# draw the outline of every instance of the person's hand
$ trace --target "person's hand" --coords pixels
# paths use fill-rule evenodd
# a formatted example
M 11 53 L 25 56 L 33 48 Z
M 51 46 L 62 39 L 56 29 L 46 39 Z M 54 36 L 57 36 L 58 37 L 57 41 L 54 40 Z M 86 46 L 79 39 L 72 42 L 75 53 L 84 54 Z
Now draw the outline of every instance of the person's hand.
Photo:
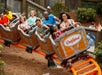
M 66 30 L 64 27 L 62 30 L 61 28 L 61 32 L 65 32 Z
M 5 26 L 7 26 L 7 23 L 4 23 Z
M 44 26 L 48 29 L 50 29 L 50 27 L 46 25 Z
M 75 22 L 74 26 L 77 27 L 81 25 L 81 23 L 79 22 Z
M 24 28 L 29 29 L 30 29 L 30 26 L 28 26 Z
M 5 28 L 8 30 L 10 30 L 10 28 L 8 27 Z
M 50 24 L 46 24 L 46 26 L 50 27 L 51 25 Z
M 40 37 L 43 38 L 43 34 L 40 34 Z
M 25 27 L 21 27 L 22 30 L 26 30 L 26 28 Z

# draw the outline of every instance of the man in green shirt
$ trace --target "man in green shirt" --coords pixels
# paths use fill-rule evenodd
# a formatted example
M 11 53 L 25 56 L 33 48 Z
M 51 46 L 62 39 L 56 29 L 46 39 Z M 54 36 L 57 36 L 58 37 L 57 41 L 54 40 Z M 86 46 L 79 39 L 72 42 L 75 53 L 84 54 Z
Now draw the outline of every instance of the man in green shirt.
M 36 20 L 37 29 L 37 33 L 42 37 L 45 35 L 48 29 L 43 25 L 42 24 L 41 20 L 39 19 Z

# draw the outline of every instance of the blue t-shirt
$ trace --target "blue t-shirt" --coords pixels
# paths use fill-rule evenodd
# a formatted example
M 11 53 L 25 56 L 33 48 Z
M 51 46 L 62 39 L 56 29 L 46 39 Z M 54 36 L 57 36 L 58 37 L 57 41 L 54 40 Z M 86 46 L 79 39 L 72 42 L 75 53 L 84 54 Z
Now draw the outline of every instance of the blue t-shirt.
M 29 25 L 31 26 L 35 23 L 36 19 L 35 15 L 34 17 L 29 17 L 28 22 Z
M 48 17 L 48 19 L 44 19 L 43 22 L 44 25 L 50 24 L 51 25 L 55 25 L 56 23 L 55 18 L 54 20 L 54 15 L 52 14 L 51 13 Z

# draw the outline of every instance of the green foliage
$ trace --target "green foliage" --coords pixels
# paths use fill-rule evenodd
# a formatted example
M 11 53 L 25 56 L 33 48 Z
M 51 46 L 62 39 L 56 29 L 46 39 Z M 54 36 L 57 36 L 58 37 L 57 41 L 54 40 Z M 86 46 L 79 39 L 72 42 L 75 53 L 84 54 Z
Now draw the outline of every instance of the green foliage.
M 0 50 L 4 49 L 3 48 L 2 44 L 1 46 L 0 44 Z
M 5 62 L 1 60 L 0 61 L 0 67 L 3 66 L 5 66 Z
M 5 70 L 4 72 L 4 67 L 6 64 L 4 61 L 0 60 L 0 75 L 6 75 Z M 0 44 L 0 53 L 3 48 L 2 44 L 1 46 Z
M 98 46 L 97 46 L 95 54 L 96 56 L 96 60 L 100 65 L 102 69 L 102 41 L 100 42 L 99 42 Z
M 64 11 L 68 11 L 70 10 L 66 7 L 65 6 L 62 2 L 58 1 L 54 6 L 52 10 L 52 13 L 56 16 L 58 17 L 61 12 Z
M 1 51 L 3 48 L 3 47 L 4 46 L 0 45 L 0 53 Z
M 12 11 L 11 7 L 10 7 L 8 4 L 6 9 L 10 11 Z
M 97 14 L 101 16 L 102 16 L 102 1 L 101 3 L 97 3 L 96 8 Z
M 4 11 L 6 9 L 11 11 L 12 11 L 10 6 L 8 6 L 5 8 L 5 6 L 4 5 L 0 5 L 0 10 Z
M 101 49 L 102 51 L 102 41 L 100 42 L 99 42 L 97 47 L 96 50 Z
M 83 22 L 87 22 L 94 21 L 96 17 L 96 10 L 95 10 L 91 8 L 78 8 L 77 11 L 77 17 L 79 21 Z
M 8 75 L 3 71 L 5 70 L 0 70 L 0 75 Z
M 0 5 L 0 10 L 4 10 L 6 8 L 4 6 Z

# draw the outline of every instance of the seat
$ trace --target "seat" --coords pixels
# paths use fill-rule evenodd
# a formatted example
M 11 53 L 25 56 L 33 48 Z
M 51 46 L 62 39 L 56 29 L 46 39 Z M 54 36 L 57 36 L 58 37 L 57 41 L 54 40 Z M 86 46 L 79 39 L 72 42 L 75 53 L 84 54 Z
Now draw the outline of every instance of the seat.
M 37 46 L 38 48 L 38 44 L 39 45 L 36 37 L 34 33 L 35 33 L 35 29 L 36 27 L 29 31 L 29 34 L 26 34 L 23 30 L 18 27 L 18 29 L 21 39 L 21 44 L 25 46 L 26 46 L 26 48 L 27 52 L 31 51 L 29 52 L 32 53 L 32 50 L 36 48 Z
M 37 32 L 36 30 L 35 34 L 37 37 L 38 42 L 42 51 L 48 55 L 53 54 L 54 53 L 53 46 L 51 41 L 52 41 L 51 35 L 49 33 L 42 38 L 40 36 Z

